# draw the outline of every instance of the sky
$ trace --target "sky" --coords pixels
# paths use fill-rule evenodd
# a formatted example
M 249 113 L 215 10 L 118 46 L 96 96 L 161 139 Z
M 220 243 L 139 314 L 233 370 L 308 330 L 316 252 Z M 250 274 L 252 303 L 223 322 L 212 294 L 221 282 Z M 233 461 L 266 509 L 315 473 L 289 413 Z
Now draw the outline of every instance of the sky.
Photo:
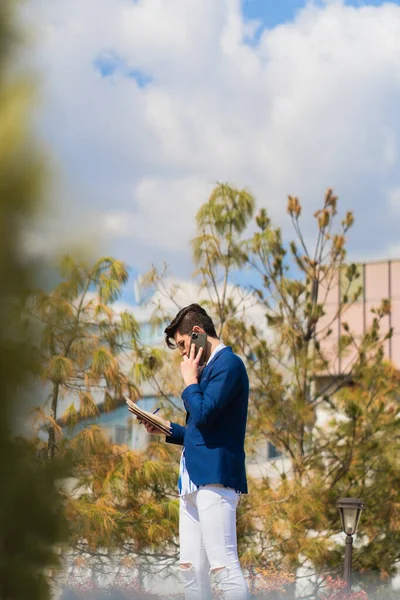
M 26 62 L 38 75 L 38 99 L 34 117 L 54 175 L 49 194 L 51 204 L 39 228 L 25 238 L 28 252 L 51 254 L 87 243 L 96 255 L 110 254 L 126 262 L 134 275 L 167 261 L 177 277 L 188 281 L 193 271 L 189 241 L 195 234 L 195 214 L 217 182 L 225 181 L 254 193 L 258 209 L 265 206 L 274 224 L 281 226 L 286 240 L 293 238 L 286 207 L 288 193 L 299 197 L 303 205 L 303 226 L 306 238 L 313 240 L 315 211 L 321 204 L 326 188 L 332 187 L 339 196 L 339 212 L 354 211 L 356 222 L 348 240 L 351 260 L 400 259 L 400 110 L 400 2 L 368 0 L 94 0 L 31 0 L 22 10 L 33 41 Z

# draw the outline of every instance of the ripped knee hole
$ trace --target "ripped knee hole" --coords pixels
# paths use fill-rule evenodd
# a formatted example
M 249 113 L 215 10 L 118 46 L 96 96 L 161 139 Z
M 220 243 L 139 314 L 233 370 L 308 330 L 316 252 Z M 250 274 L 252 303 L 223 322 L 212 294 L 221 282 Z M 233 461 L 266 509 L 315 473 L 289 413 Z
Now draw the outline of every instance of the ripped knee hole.
M 180 569 L 183 570 L 188 570 L 193 567 L 193 563 L 180 563 L 179 566 Z
M 226 568 L 226 566 L 221 566 L 219 567 L 218 567 L 210 569 L 210 572 L 214 574 L 216 574 L 225 570 Z

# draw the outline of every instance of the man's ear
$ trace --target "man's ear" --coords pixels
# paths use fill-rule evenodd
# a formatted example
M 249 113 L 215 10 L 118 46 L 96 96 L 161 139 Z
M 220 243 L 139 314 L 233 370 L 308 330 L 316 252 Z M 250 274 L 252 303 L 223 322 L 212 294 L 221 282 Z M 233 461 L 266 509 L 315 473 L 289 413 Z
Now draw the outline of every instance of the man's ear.
M 193 331 L 197 333 L 205 333 L 204 329 L 203 329 L 199 326 L 194 326 L 192 330 Z

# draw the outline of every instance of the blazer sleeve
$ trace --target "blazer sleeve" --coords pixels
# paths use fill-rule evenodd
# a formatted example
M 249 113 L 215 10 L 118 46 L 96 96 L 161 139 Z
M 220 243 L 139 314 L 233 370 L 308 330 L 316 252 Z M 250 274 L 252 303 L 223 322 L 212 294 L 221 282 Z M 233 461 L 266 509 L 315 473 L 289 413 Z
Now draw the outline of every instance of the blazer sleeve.
M 172 431 L 172 432 L 170 436 L 166 436 L 166 442 L 181 445 L 183 445 L 184 441 L 184 437 L 186 429 L 186 427 L 172 422 L 170 423 Z
M 186 403 L 189 411 L 196 427 L 212 424 L 229 404 L 234 396 L 239 392 L 245 389 L 247 376 L 244 366 L 235 361 L 230 361 L 229 363 L 223 362 L 220 364 L 216 364 L 211 375 L 206 387 L 203 392 L 199 384 L 190 384 L 183 392 L 182 397 Z

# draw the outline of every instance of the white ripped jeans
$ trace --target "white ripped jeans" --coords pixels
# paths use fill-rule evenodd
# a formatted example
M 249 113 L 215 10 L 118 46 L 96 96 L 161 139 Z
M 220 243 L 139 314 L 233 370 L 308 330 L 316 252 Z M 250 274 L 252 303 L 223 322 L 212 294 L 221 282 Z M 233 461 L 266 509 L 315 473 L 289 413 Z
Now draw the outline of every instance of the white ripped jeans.
M 236 520 L 236 512 L 239 496 L 234 490 L 213 484 L 201 487 L 195 492 L 180 497 L 180 520 L 179 524 L 180 540 L 180 568 L 184 580 L 185 600 L 209 600 L 212 596 L 210 576 L 215 580 L 217 586 L 223 593 L 224 600 L 248 600 L 248 594 L 247 585 L 240 567 L 237 551 Z

